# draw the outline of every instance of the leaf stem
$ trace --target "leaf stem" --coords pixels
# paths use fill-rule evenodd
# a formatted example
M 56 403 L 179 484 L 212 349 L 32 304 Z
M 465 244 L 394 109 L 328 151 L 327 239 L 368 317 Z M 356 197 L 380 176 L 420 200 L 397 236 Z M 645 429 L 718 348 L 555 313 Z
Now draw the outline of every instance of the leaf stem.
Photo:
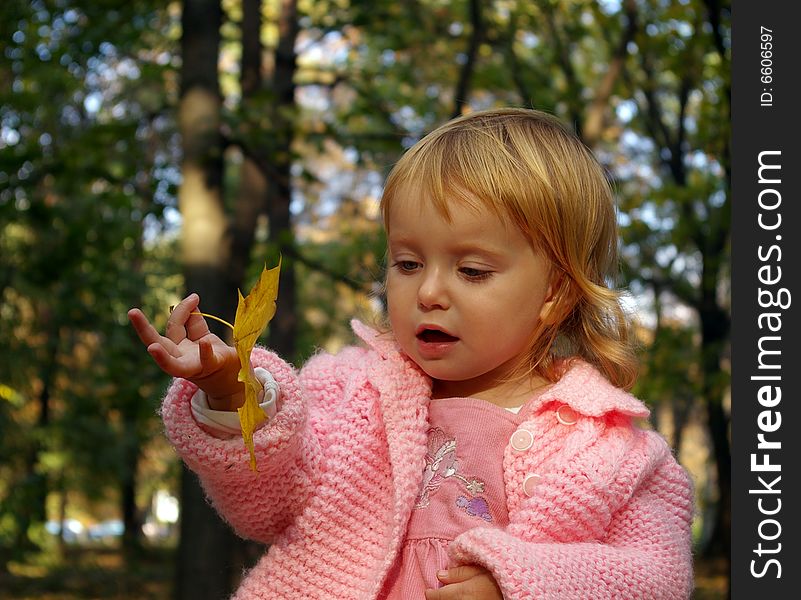
M 228 322 L 220 318 L 213 315 L 201 312 L 191 312 L 190 315 L 198 315 L 215 320 L 227 326 L 232 330 L 234 330 L 234 326 Z

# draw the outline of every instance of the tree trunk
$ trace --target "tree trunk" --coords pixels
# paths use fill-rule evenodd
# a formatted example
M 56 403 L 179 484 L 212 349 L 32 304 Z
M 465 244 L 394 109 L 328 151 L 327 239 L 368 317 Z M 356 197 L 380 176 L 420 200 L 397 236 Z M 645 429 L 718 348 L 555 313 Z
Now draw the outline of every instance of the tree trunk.
M 64 472 L 62 471 L 59 476 L 58 488 L 59 496 L 59 503 L 58 518 L 59 528 L 58 551 L 59 557 L 63 559 L 66 555 L 66 549 L 67 541 L 65 535 L 64 524 L 66 520 L 67 512 L 67 493 Z
M 134 558 L 142 551 L 142 515 L 136 504 L 138 481 L 138 467 L 144 441 L 140 425 L 143 416 L 142 403 L 144 399 L 141 394 L 139 385 L 133 386 L 121 386 L 122 395 L 120 408 L 122 416 L 124 453 L 119 482 L 120 488 L 120 508 L 124 527 L 122 545 L 126 557 Z M 144 250 L 144 223 L 140 222 L 135 240 L 135 254 L 130 265 L 131 273 L 141 279 L 143 272 Z M 124 351 L 123 360 L 135 371 L 141 360 L 139 341 L 133 328 L 128 328 L 130 343 Z M 131 303 L 135 306 L 143 306 L 143 287 L 137 287 Z M 152 201 L 143 188 L 142 194 L 142 214 L 146 214 Z M 134 373 L 132 380 L 139 380 Z
M 268 212 L 272 240 L 284 258 L 279 285 L 279 299 L 275 318 L 269 327 L 269 345 L 288 360 L 296 359 L 296 278 L 294 264 L 291 256 L 295 241 L 290 210 L 291 186 L 292 143 L 295 129 L 294 117 L 296 112 L 294 75 L 296 70 L 295 44 L 299 29 L 296 0 L 282 0 L 279 18 L 279 41 L 275 55 L 275 68 L 272 80 L 275 103 L 271 111 L 274 149 L 271 160 L 273 173 L 268 182 Z
M 672 410 L 673 422 L 673 431 L 671 444 L 677 456 L 680 451 L 684 433 L 690 417 L 693 402 L 693 398 L 681 394 L 673 398 Z
M 228 270 L 229 276 L 227 293 L 232 298 L 237 298 L 237 289 L 247 295 L 245 276 L 250 263 L 257 222 L 260 215 L 266 215 L 268 202 L 266 175 L 252 157 L 253 152 L 266 160 L 265 153 L 259 148 L 255 148 L 250 152 L 245 152 L 239 176 L 239 189 L 234 210 Z M 251 106 L 263 88 L 262 65 L 263 46 L 261 42 L 262 18 L 262 0 L 243 0 L 241 25 L 242 49 L 240 82 L 242 93 L 242 106 L 244 114 L 254 114 L 256 107 Z M 233 559 L 241 572 L 252 567 L 264 552 L 264 545 L 236 537 L 232 549 Z
M 701 282 L 697 300 L 691 298 L 688 302 L 698 311 L 701 331 L 702 394 L 707 412 L 707 424 L 712 442 L 719 496 L 712 532 L 703 554 L 724 559 L 730 572 L 731 510 L 731 451 L 728 434 L 729 420 L 724 410 L 723 401 L 728 379 L 721 371 L 721 359 L 730 328 L 730 317 L 718 301 L 717 292 L 722 270 L 721 266 L 730 232 L 730 183 L 728 144 L 724 143 L 722 159 L 726 172 L 725 203 L 718 209 L 707 205 L 710 215 L 700 219 L 693 203 L 685 200 L 679 204 L 679 217 L 702 258 Z M 700 84 L 692 78 L 698 71 L 688 68 L 676 94 L 678 105 L 676 131 L 671 132 L 656 91 L 654 64 L 648 54 L 641 53 L 641 66 L 647 82 L 643 90 L 646 101 L 647 129 L 659 148 L 668 151 L 667 158 L 662 158 L 663 165 L 668 170 L 675 185 L 680 188 L 688 188 L 688 168 L 686 136 L 684 117 L 692 90 Z M 687 58 L 690 63 L 697 61 L 689 47 Z M 677 290 L 677 296 L 683 298 L 682 293 Z M 730 110 L 727 104 L 722 110 Z M 725 52 L 720 56 L 725 61 Z
M 243 162 L 239 174 L 239 190 L 234 212 L 229 267 L 229 293 L 236 298 L 236 289 L 243 289 L 246 271 L 250 261 L 258 215 L 266 215 L 268 206 L 267 187 L 268 174 L 261 169 L 260 164 L 268 160 L 269 156 L 263 145 L 245 149 Z M 263 47 L 260 38 L 262 25 L 261 10 L 261 0 L 243 0 L 242 9 L 243 13 L 241 25 L 242 49 L 240 85 L 242 90 L 242 108 L 246 115 L 255 112 L 254 97 L 262 90 L 263 82 L 261 63 Z M 265 131 L 265 137 L 269 139 L 269 134 Z
M 44 524 L 47 518 L 46 503 L 48 492 L 47 476 L 38 466 L 40 455 L 46 449 L 43 441 L 47 436 L 51 421 L 50 414 L 51 409 L 50 400 L 57 372 L 60 329 L 57 320 L 48 306 L 43 304 L 39 310 L 42 329 L 47 332 L 46 353 L 43 359 L 44 363 L 40 372 L 41 390 L 38 397 L 39 412 L 36 427 L 37 435 L 33 436 L 26 458 L 26 473 L 20 491 L 24 498 L 24 504 L 21 504 L 22 511 L 17 517 L 16 539 L 14 545 L 22 551 L 37 549 L 37 544 L 28 535 L 29 526 L 36 524 Z
M 222 143 L 219 129 L 221 101 L 217 70 L 222 12 L 219 0 L 185 0 L 183 5 L 181 46 L 182 58 L 179 123 L 183 147 L 182 174 L 183 179 L 179 193 L 179 207 L 183 217 L 182 242 L 182 257 L 186 289 L 200 294 L 203 310 L 229 320 L 235 311 L 235 298 L 229 298 L 227 292 L 227 221 L 223 204 L 222 187 L 223 166 Z M 183 466 L 181 477 L 181 519 L 175 596 L 181 600 L 221 599 L 231 593 L 234 569 L 230 559 L 234 535 L 207 502 L 196 477 Z M 215 323 L 211 327 L 221 333 Z
M 244 148 L 245 159 L 241 172 L 241 185 L 234 218 L 228 268 L 230 293 L 235 297 L 236 290 L 242 287 L 252 248 L 257 217 L 265 213 L 269 219 L 271 245 L 283 258 L 276 315 L 269 327 L 269 346 L 288 360 L 295 358 L 296 316 L 296 287 L 293 261 L 294 235 L 290 210 L 292 149 L 295 131 L 294 115 L 296 111 L 294 78 L 296 69 L 295 45 L 299 29 L 296 0 L 282 0 L 278 22 L 279 38 L 275 53 L 274 68 L 270 82 L 274 100 L 268 108 L 270 129 L 263 134 L 269 138 L 264 144 Z M 246 0 L 243 5 L 243 20 L 242 27 L 243 45 L 241 85 L 245 104 L 260 91 L 262 80 L 260 65 L 262 47 L 258 39 L 260 28 L 254 27 L 254 21 L 260 22 L 260 1 Z
M 122 478 L 120 489 L 121 497 L 122 519 L 124 526 L 122 541 L 123 550 L 127 556 L 136 555 L 141 549 L 141 517 L 136 505 L 136 498 L 138 463 L 141 452 L 141 445 L 137 430 L 136 423 L 130 415 L 126 415 L 124 425 L 124 460 Z
M 709 543 L 703 553 L 711 557 L 729 557 L 731 538 L 731 451 L 728 434 L 729 424 L 723 405 L 725 386 L 721 384 L 720 361 L 729 329 L 729 319 L 717 305 L 701 310 L 702 348 L 702 357 L 704 373 L 703 390 L 706 401 L 708 425 L 712 442 L 719 493 L 719 499 Z

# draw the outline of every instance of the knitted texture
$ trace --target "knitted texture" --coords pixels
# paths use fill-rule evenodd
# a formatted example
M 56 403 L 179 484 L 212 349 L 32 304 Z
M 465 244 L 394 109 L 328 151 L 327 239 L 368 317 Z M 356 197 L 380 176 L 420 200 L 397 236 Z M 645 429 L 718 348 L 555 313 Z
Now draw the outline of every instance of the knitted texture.
M 423 475 L 430 381 L 395 345 L 356 321 L 352 326 L 369 347 L 345 349 L 336 356 L 318 354 L 298 373 L 272 353 L 255 348 L 252 363 L 269 370 L 281 387 L 282 409 L 254 438 L 259 473 L 249 471 L 247 450 L 240 439 L 220 440 L 201 430 L 190 414 L 190 400 L 197 388 L 183 379 L 173 382 L 161 407 L 167 435 L 186 464 L 198 474 L 208 498 L 239 535 L 271 544 L 269 551 L 246 576 L 234 599 L 374 599 L 398 553 Z M 693 492 L 688 478 L 659 434 L 634 428 L 631 417 L 648 416 L 644 404 L 610 384 L 592 367 L 576 359 L 557 384 L 525 406 L 521 428 L 533 433 L 534 443 L 523 451 L 507 444 L 503 465 L 510 524 L 506 530 L 474 528 L 455 538 L 449 549 L 454 564 L 480 564 L 492 571 L 506 599 L 579 598 L 688 598 L 693 586 L 690 535 Z

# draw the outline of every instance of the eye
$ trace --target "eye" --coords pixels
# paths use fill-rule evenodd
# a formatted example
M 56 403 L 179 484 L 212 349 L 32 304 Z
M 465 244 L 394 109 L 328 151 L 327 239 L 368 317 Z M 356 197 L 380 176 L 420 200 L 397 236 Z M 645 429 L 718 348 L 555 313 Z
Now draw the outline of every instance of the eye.
M 402 260 L 395 262 L 392 266 L 400 272 L 403 273 L 412 273 L 420 267 L 420 263 L 414 261 L 408 260 Z
M 470 281 L 480 281 L 485 280 L 492 276 L 493 272 L 491 271 L 479 269 L 468 267 L 459 267 L 459 273 L 466 279 Z

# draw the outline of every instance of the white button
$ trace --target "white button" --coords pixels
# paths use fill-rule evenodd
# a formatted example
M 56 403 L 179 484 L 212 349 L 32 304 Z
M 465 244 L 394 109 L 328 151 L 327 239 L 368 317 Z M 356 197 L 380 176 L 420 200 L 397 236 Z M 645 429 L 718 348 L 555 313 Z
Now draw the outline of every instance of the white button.
M 561 424 L 568 425 L 575 425 L 578 419 L 577 414 L 574 409 L 567 405 L 563 405 L 558 408 L 556 412 L 557 419 Z
M 532 433 L 524 429 L 519 429 L 513 433 L 510 439 L 510 443 L 513 449 L 519 451 L 524 451 L 530 448 L 533 444 L 533 437 Z
M 522 487 L 524 493 L 529 497 L 533 495 L 535 489 L 542 479 L 540 475 L 536 474 L 528 474 L 525 478 Z

